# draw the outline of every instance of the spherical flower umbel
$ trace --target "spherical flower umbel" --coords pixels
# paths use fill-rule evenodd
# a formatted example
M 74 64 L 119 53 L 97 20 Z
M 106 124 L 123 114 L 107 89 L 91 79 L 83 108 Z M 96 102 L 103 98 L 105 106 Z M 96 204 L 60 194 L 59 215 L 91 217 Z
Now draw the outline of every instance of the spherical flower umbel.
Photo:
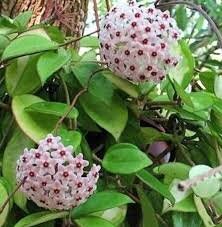
M 158 82 L 164 78 L 171 68 L 175 67 L 180 59 L 173 49 L 178 45 L 178 40 L 180 37 L 180 31 L 177 27 L 175 20 L 171 18 L 168 11 L 163 12 L 155 7 L 151 7 L 147 8 L 140 6 L 134 1 L 129 1 L 129 3 L 121 3 L 113 7 L 107 14 L 101 24 L 100 33 L 101 52 L 102 60 L 106 62 L 110 69 L 122 77 L 135 82 L 153 81 Z
M 65 147 L 61 142 L 61 138 L 49 134 L 45 139 L 40 141 L 37 149 L 25 149 L 23 154 L 17 162 L 17 172 L 16 176 L 18 183 L 24 181 L 20 190 L 24 192 L 27 197 L 33 201 L 39 206 L 52 210 L 67 210 L 75 207 L 85 202 L 90 195 L 96 190 L 96 185 L 99 175 L 100 166 L 93 164 L 91 170 L 87 172 L 84 168 L 89 165 L 88 161 L 84 160 L 82 154 L 78 154 L 75 158 L 72 154 L 72 146 Z

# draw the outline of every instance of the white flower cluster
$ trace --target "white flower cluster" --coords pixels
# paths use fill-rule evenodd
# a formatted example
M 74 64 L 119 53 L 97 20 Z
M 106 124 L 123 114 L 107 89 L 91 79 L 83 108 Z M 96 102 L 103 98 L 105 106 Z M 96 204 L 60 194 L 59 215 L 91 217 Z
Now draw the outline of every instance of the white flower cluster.
M 25 149 L 24 153 L 17 162 L 17 181 L 20 182 L 24 181 L 21 187 L 21 189 L 29 199 L 33 200 L 37 205 L 48 209 L 67 210 L 75 207 L 85 202 L 90 195 L 95 191 L 99 175 L 100 166 L 94 164 L 88 174 L 85 174 L 84 168 L 89 165 L 88 161 L 84 160 L 82 153 L 73 158 L 72 151 L 72 146 L 65 147 L 61 142 L 61 138 L 49 134 L 44 140 L 40 141 L 37 149 Z
M 128 3 L 121 3 L 113 7 L 107 14 L 101 24 L 100 35 L 101 50 L 102 60 L 107 63 L 110 69 L 122 77 L 135 82 L 151 81 L 158 82 L 164 79 L 169 70 L 177 65 L 180 57 L 172 51 L 178 44 L 178 40 L 180 37 L 180 31 L 177 27 L 175 20 L 170 15 L 168 11 L 163 12 L 155 7 L 148 7 L 150 8 L 140 7 L 135 1 L 131 1 Z

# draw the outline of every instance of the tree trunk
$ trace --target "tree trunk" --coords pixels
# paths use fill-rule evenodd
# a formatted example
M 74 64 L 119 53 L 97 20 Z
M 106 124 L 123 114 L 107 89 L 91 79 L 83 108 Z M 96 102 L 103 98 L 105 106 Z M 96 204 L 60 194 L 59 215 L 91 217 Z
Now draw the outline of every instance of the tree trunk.
M 47 21 L 54 25 L 58 26 L 65 32 L 66 36 L 79 37 L 83 35 L 83 33 L 87 16 L 88 0 L 0 0 L 0 6 L 1 14 L 7 15 L 11 17 L 14 17 L 20 13 L 20 12 L 29 11 L 29 10 L 33 12 L 33 15 L 29 25 L 30 26 L 37 24 L 43 21 Z

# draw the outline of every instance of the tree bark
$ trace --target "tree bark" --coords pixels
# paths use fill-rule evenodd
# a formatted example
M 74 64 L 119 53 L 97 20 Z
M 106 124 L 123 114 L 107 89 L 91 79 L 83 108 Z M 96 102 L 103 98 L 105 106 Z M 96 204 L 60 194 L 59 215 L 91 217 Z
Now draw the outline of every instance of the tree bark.
M 20 12 L 29 11 L 29 10 L 33 12 L 33 15 L 29 24 L 31 26 L 38 24 L 43 21 L 47 21 L 54 25 L 58 26 L 65 32 L 66 36 L 79 37 L 83 35 L 83 33 L 87 16 L 88 2 L 90 0 L 1 0 L 0 7 L 1 14 L 7 15 L 8 16 L 13 17 L 17 16 Z

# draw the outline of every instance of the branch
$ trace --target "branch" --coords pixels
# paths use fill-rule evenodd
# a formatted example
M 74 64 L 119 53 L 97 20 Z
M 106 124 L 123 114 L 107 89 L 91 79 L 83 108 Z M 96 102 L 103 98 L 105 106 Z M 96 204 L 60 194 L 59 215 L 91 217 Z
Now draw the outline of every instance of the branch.
M 200 7 L 202 6 L 197 5 L 192 2 L 188 1 L 183 1 L 177 0 L 179 1 L 171 1 L 166 3 L 162 3 L 155 6 L 158 8 L 159 8 L 172 5 L 186 5 L 192 9 L 197 11 L 201 14 L 203 15 L 203 16 L 208 22 L 212 29 L 215 33 L 217 37 L 220 44 L 221 49 L 222 47 L 222 36 L 217 26 L 210 16 Z
M 94 10 L 96 25 L 98 32 L 100 28 L 99 23 L 99 17 L 98 12 L 97 1 L 95 0 L 93 0 Z
M 192 179 L 185 180 L 180 182 L 178 185 L 178 189 L 181 191 L 185 191 L 191 188 L 191 187 L 196 185 L 196 184 L 201 182 L 209 178 L 216 176 L 218 174 L 222 174 L 222 164 L 221 166 L 214 168 L 208 171 L 207 172 L 192 178 Z
M 76 42 L 86 37 L 91 36 L 91 35 L 99 32 L 99 30 L 95 30 L 97 31 L 94 31 L 90 33 L 80 37 L 68 40 L 68 41 L 59 45 L 59 47 L 62 47 L 70 44 L 74 42 Z
M 106 4 L 107 11 L 110 11 L 110 5 L 109 0 L 105 0 Z
M 25 177 L 17 186 L 13 191 L 8 197 L 5 201 L 0 208 L 0 214 L 3 212 L 6 206 L 9 202 L 10 200 L 19 189 L 24 183 L 27 177 Z
M 78 100 L 81 95 L 88 91 L 90 83 L 92 77 L 99 72 L 104 71 L 104 69 L 100 69 L 96 71 L 91 74 L 87 82 L 87 83 L 86 87 L 79 91 L 76 95 L 72 101 L 72 102 L 69 109 L 68 110 L 58 121 L 55 126 L 54 130 L 53 130 L 56 134 L 59 127 L 62 123 L 72 110 Z

